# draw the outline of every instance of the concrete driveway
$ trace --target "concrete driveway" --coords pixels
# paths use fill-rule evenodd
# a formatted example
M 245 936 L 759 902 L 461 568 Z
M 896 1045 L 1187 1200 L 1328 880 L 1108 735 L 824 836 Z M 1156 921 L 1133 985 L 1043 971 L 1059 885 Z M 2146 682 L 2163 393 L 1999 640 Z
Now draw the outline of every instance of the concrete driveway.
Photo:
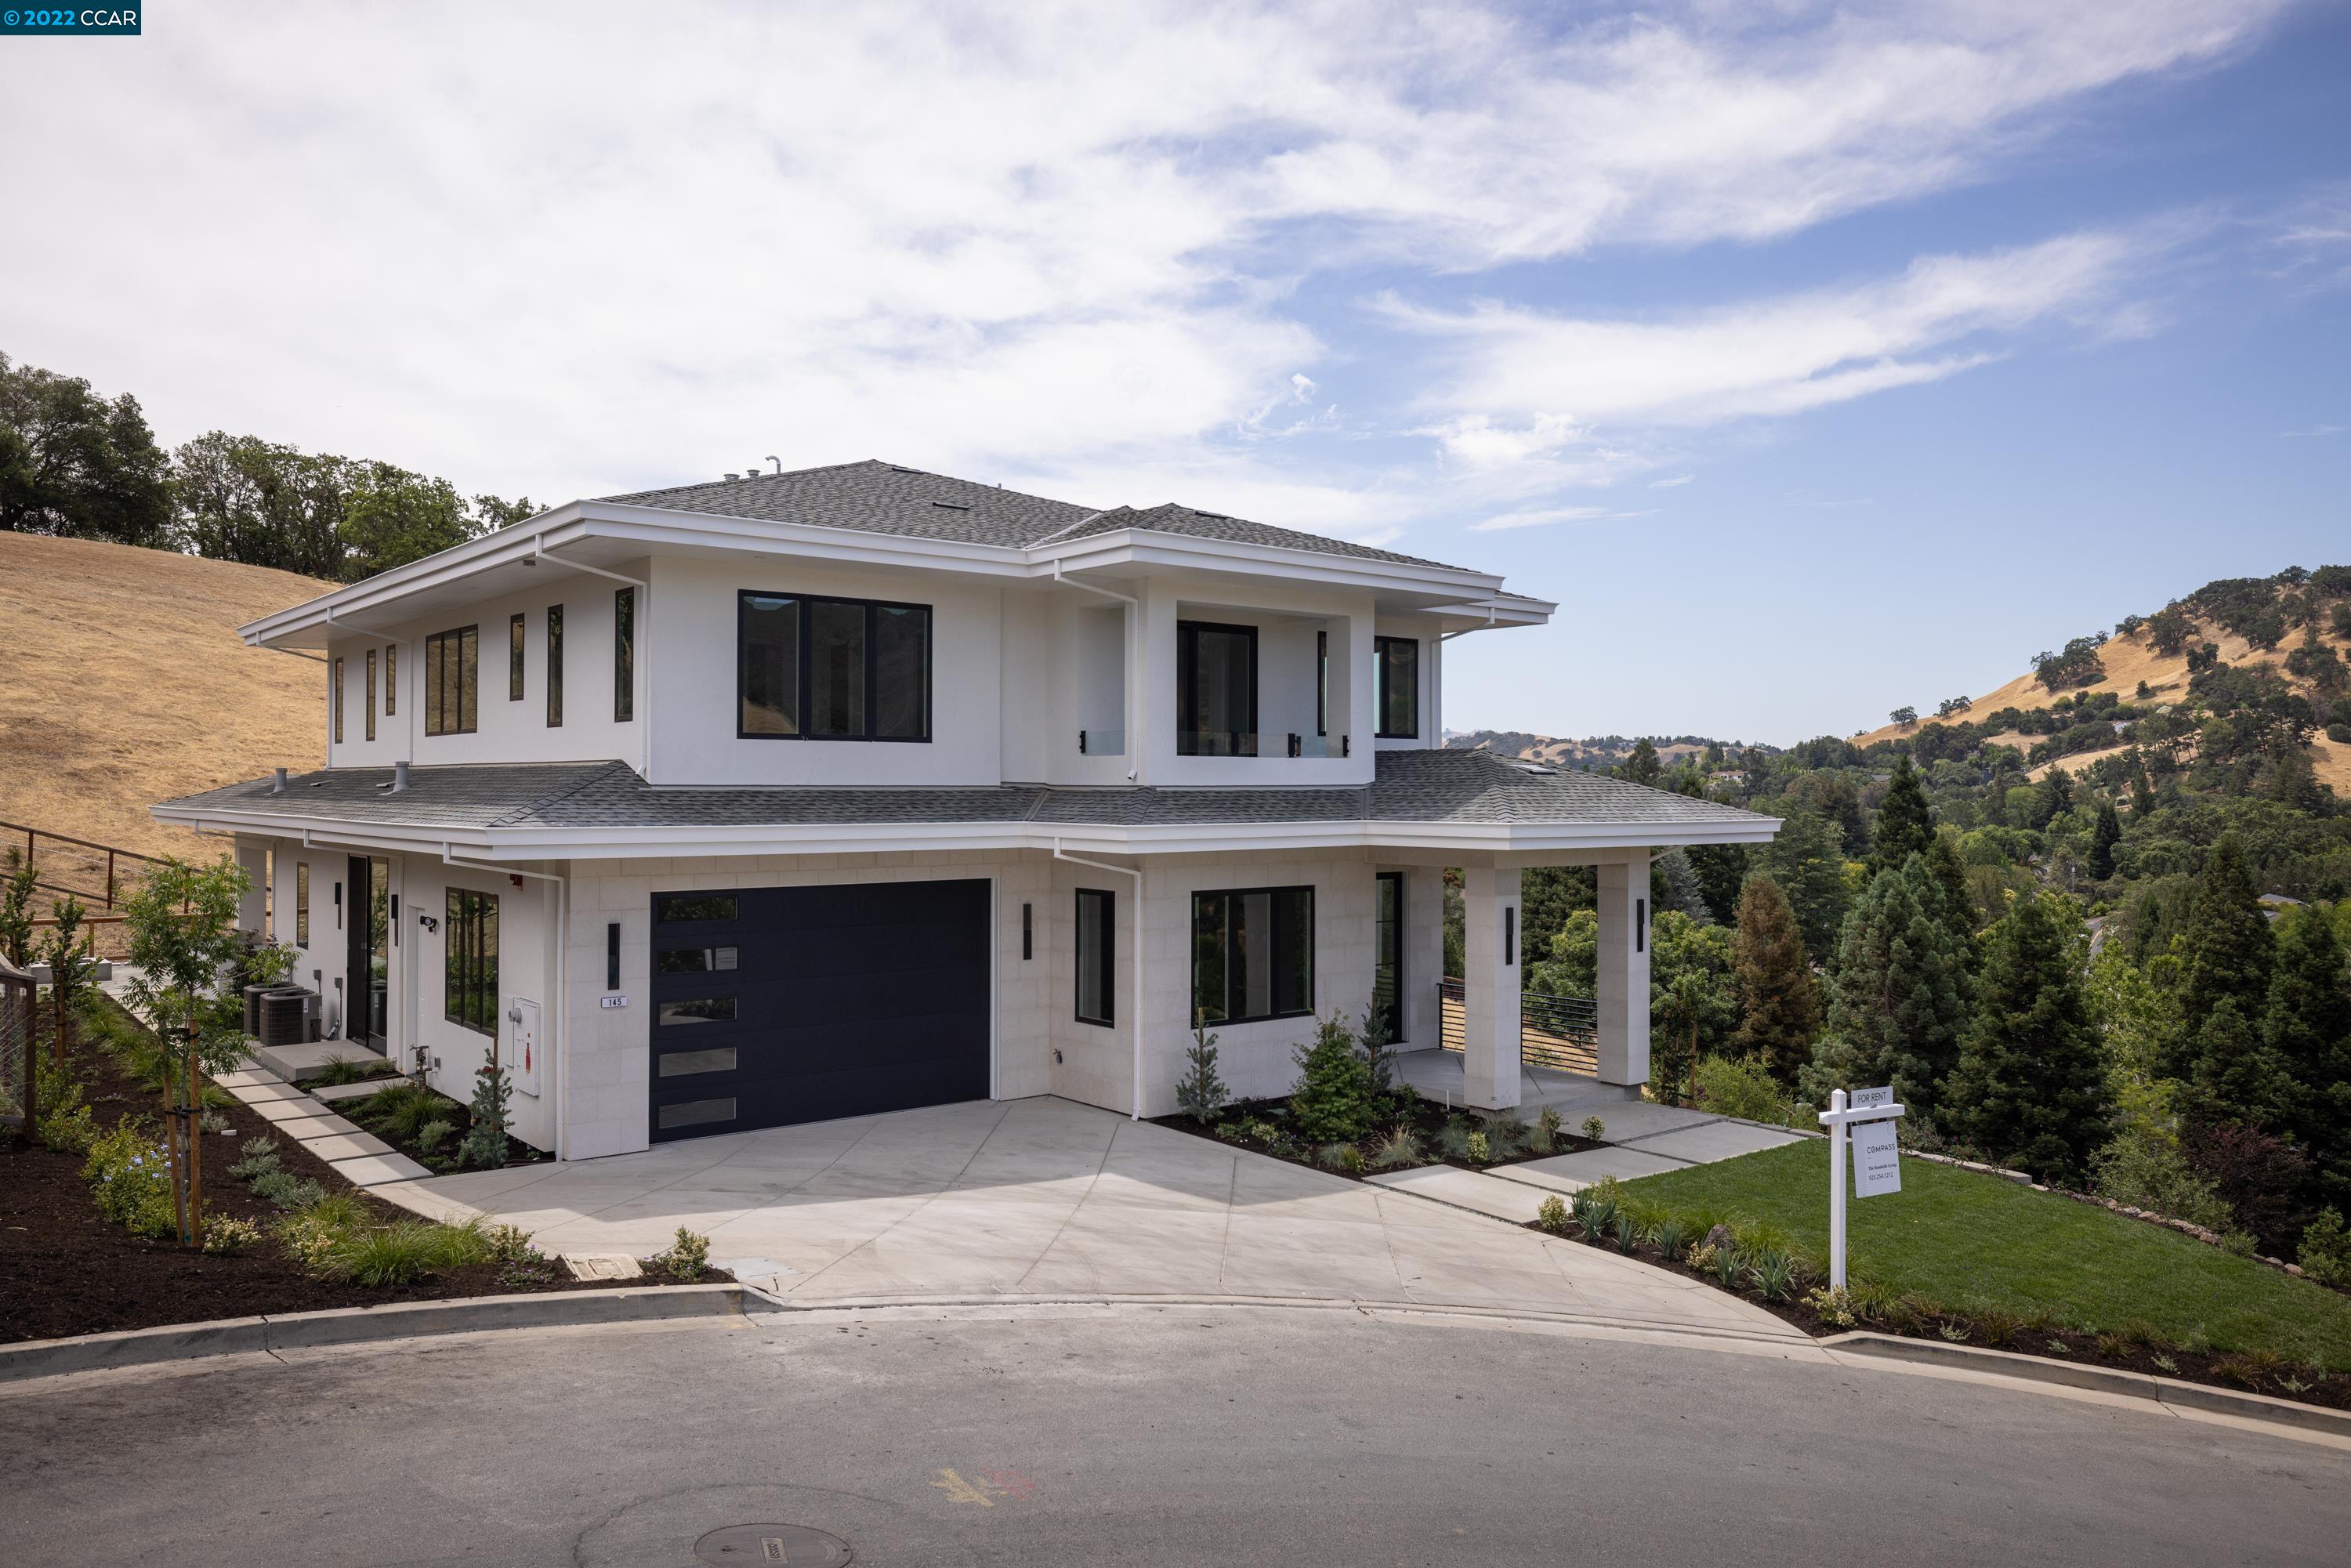
M 447 1176 L 373 1188 L 377 1195 L 437 1218 L 491 1217 L 529 1228 L 542 1248 L 569 1254 L 643 1255 L 664 1247 L 680 1226 L 711 1236 L 713 1260 L 777 1294 L 813 1303 L 1083 1297 L 1344 1300 L 1499 1309 L 1622 1324 L 1801 1343 L 1801 1333 L 1754 1306 L 1674 1274 L 1412 1194 L 1343 1179 L 1057 1098 L 981 1102 L 669 1144 L 639 1155 Z

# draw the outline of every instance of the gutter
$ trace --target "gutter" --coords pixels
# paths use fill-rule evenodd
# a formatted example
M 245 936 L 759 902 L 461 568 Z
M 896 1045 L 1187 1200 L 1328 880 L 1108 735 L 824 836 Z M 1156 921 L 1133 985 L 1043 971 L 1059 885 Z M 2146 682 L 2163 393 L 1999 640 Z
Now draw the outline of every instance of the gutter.
M 1131 1121 L 1139 1121 L 1143 1089 L 1143 967 L 1144 878 L 1142 869 L 1119 866 L 1065 853 L 1059 835 L 1052 842 L 1053 858 L 1059 861 L 1134 878 L 1134 913 L 1130 945 L 1133 977 L 1131 1002 L 1132 1059 Z

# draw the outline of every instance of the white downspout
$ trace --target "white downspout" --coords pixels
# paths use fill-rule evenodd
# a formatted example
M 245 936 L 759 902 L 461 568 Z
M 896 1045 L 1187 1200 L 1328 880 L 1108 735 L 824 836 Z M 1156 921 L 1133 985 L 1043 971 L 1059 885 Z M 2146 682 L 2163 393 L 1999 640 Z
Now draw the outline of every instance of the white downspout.
M 462 860 L 455 857 L 448 843 L 443 843 L 442 859 L 444 865 L 547 881 L 556 884 L 556 915 L 552 925 L 555 942 L 555 1006 L 542 1011 L 542 1023 L 552 1025 L 552 1048 L 547 1053 L 553 1081 L 547 1092 L 555 1099 L 555 1158 L 564 1160 L 568 1145 L 568 975 L 569 920 L 568 878 L 562 874 L 540 873 L 509 866 Z
M 641 710 L 641 775 L 651 784 L 651 734 L 653 724 L 653 639 L 650 622 L 651 586 L 648 581 L 602 569 L 580 563 L 561 556 L 546 557 L 542 535 L 533 538 L 530 562 L 548 558 L 572 570 L 598 576 L 635 587 L 641 592 L 633 612 L 638 646 L 635 669 L 638 685 L 636 706 Z
M 1131 1120 L 1139 1121 L 1143 1091 L 1143 940 L 1144 915 L 1143 874 L 1141 869 L 1122 867 L 1066 853 L 1058 836 L 1052 841 L 1055 860 L 1134 878 L 1134 914 L 1131 923 L 1132 974 L 1130 1008 L 1133 1037 Z
M 1140 727 L 1141 708 L 1135 686 L 1140 675 L 1140 602 L 1135 597 L 1064 578 L 1061 558 L 1053 560 L 1053 580 L 1057 586 L 1071 587 L 1122 601 L 1127 606 L 1125 616 L 1125 675 L 1123 696 L 1123 725 L 1131 765 L 1126 776 L 1130 784 L 1137 780 L 1143 741 Z

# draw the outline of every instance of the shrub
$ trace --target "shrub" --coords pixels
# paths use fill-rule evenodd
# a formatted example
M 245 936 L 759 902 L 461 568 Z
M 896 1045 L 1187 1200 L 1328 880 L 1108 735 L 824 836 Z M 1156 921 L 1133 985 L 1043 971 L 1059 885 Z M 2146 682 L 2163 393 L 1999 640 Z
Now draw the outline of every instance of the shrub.
M 1813 1290 L 1806 1298 L 1806 1303 L 1813 1308 L 1824 1323 L 1836 1328 L 1848 1329 L 1855 1327 L 1858 1320 L 1852 1304 L 1849 1290 L 1822 1287 Z
M 339 1054 L 329 1058 L 314 1082 L 335 1085 L 360 1082 L 372 1078 L 389 1075 L 394 1071 L 390 1062 L 378 1058 Z
M 492 1060 L 475 1071 L 475 1088 L 469 1108 L 470 1118 L 458 1155 L 465 1165 L 477 1168 L 501 1168 L 507 1161 L 508 1105 L 512 1094 L 508 1073 L 503 1065 Z
M 1541 1112 L 1534 1128 L 1528 1134 L 1528 1146 L 1531 1152 L 1541 1155 L 1552 1153 L 1556 1147 L 1563 1119 L 1556 1108 L 1545 1105 Z
M 321 1270 L 332 1277 L 375 1289 L 408 1283 L 431 1270 L 443 1248 L 432 1233 L 435 1228 L 424 1221 L 408 1221 L 341 1237 L 327 1246 Z
M 2252 1233 L 2242 1230 L 2231 1230 L 2222 1236 L 2220 1244 L 2224 1250 L 2235 1257 L 2245 1258 L 2253 1256 L 2257 1249 L 2257 1239 Z
M 1628 1254 L 1633 1252 L 1641 1239 L 1642 1228 L 1633 1213 L 1620 1207 L 1614 1217 L 1612 1234 L 1616 1249 L 1620 1253 Z
M 1468 1139 L 1472 1129 L 1467 1118 L 1458 1112 L 1448 1117 L 1437 1134 L 1437 1143 L 1441 1152 L 1449 1157 L 1463 1158 L 1467 1156 L 1468 1145 Z
M 1552 1195 L 1544 1198 L 1539 1208 L 1537 1219 L 1538 1227 L 1547 1233 L 1556 1236 L 1566 1236 L 1570 1223 L 1570 1212 L 1567 1206 L 1558 1195 Z
M 512 1224 L 501 1223 L 488 1228 L 483 1234 L 486 1244 L 488 1260 L 509 1264 L 538 1261 L 540 1256 L 532 1243 L 532 1234 Z
M 137 1235 L 159 1239 L 179 1235 L 178 1218 L 167 1156 L 162 1146 L 126 1118 L 111 1131 L 96 1135 L 89 1146 L 82 1175 L 92 1185 L 94 1200 L 102 1217 Z
M 1378 1112 L 1378 1098 L 1367 1061 L 1358 1051 L 1355 1035 L 1336 1017 L 1318 1021 L 1314 1040 L 1297 1049 L 1294 1055 L 1301 1075 L 1289 1103 L 1301 1136 L 1314 1142 L 1354 1141 L 1369 1132 Z
M 1760 1056 L 1738 1060 L 1717 1056 L 1701 1059 L 1696 1070 L 1698 1105 L 1720 1115 L 1784 1126 L 1791 1124 L 1793 1103 Z
M 413 1142 L 424 1125 L 434 1120 L 455 1121 L 465 1113 L 456 1103 L 421 1084 L 401 1081 L 351 1103 L 344 1113 L 351 1120 L 394 1142 Z
M 245 1145 L 243 1157 L 228 1166 L 228 1175 L 234 1178 L 250 1183 L 259 1176 L 281 1169 L 277 1152 L 277 1146 L 274 1136 L 263 1134 Z
M 1383 1170 L 1417 1166 L 1425 1162 L 1426 1156 L 1416 1134 L 1407 1126 L 1398 1124 L 1376 1144 L 1370 1160 L 1371 1166 Z
M 2308 1157 L 2289 1140 L 2258 1126 L 2231 1121 L 2215 1124 L 2191 1122 L 2182 1130 L 2181 1149 L 2190 1166 L 2215 1187 L 2234 1216 L 2238 1226 L 2266 1246 L 2280 1249 L 2294 1228 L 2296 1197 L 2308 1172 Z
M 1523 1121 L 1514 1116 L 1506 1114 L 1489 1119 L 1484 1128 L 1492 1159 L 1502 1159 L 1526 1147 L 1531 1131 Z
M 455 1131 L 454 1124 L 445 1119 L 437 1118 L 424 1124 L 418 1129 L 414 1142 L 420 1153 L 428 1155 L 435 1154 Z
M 1726 1290 L 1736 1290 L 1747 1268 L 1746 1260 L 1733 1245 L 1722 1245 L 1711 1249 L 1713 1254 L 1711 1267 L 1719 1283 Z
M 218 1255 L 233 1255 L 259 1241 L 262 1235 L 261 1228 L 254 1221 L 233 1216 L 222 1216 L 212 1218 L 205 1227 L 203 1246 L 204 1252 Z
M 2351 1233 L 2346 1233 L 2344 1218 L 2330 1206 L 2304 1228 L 2297 1260 L 2308 1278 L 2320 1284 L 2335 1286 L 2351 1285 Z
M 1793 1261 L 1787 1253 L 1775 1249 L 1767 1249 L 1757 1254 L 1748 1270 L 1748 1278 L 1757 1291 L 1767 1301 L 1778 1302 L 1786 1300 L 1791 1293 L 1794 1274 Z
M 308 1207 L 326 1196 L 322 1186 L 313 1178 L 298 1178 L 281 1168 L 263 1173 L 249 1183 L 255 1197 L 282 1210 L 296 1211 Z
M 1489 1162 L 1490 1153 L 1488 1134 L 1481 1130 L 1468 1133 L 1466 1136 L 1464 1156 L 1469 1163 L 1481 1165 Z
M 67 1078 L 42 1086 L 35 1134 L 39 1143 L 53 1153 L 87 1154 L 99 1135 L 91 1107 L 83 1102 L 83 1087 L 78 1080 Z
M 697 1279 L 708 1263 L 709 1239 L 680 1226 L 671 1248 L 640 1260 L 649 1270 L 664 1273 L 675 1280 L 688 1281 Z
M 1604 1138 L 1605 1124 L 1602 1117 L 1595 1115 L 1587 1116 L 1581 1124 L 1582 1135 L 1588 1141 L 1598 1143 Z
M 1229 1092 L 1217 1072 L 1217 1037 L 1206 1033 L 1203 1020 L 1196 1017 L 1195 1040 L 1186 1050 L 1187 1071 L 1176 1085 L 1176 1097 L 1180 1110 L 1203 1124 L 1214 1124 L 1229 1099 Z
M 1680 1262 L 1690 1249 L 1690 1239 L 1684 1223 L 1677 1218 L 1669 1217 L 1656 1223 L 1652 1232 L 1652 1241 L 1668 1262 Z

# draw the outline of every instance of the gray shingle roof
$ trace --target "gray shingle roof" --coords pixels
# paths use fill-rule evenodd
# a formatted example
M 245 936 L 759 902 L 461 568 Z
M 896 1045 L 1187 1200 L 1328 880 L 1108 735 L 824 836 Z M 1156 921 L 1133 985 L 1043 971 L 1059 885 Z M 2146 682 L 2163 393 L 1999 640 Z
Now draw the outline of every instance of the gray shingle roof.
M 282 795 L 259 779 L 166 802 L 167 806 L 379 824 L 477 828 L 564 829 L 893 824 L 1019 824 L 1123 827 L 1353 821 L 1751 829 L 1759 819 L 1738 809 L 1573 770 L 1535 773 L 1484 750 L 1379 752 L 1371 787 L 1341 789 L 1054 788 L 1035 785 L 884 788 L 753 787 L 655 789 L 623 762 L 416 767 L 409 790 L 392 794 L 390 768 L 343 769 L 296 777 Z
M 1081 538 L 1128 528 L 1454 570 L 1440 563 L 1350 542 L 1170 504 L 1142 509 L 1123 506 L 1105 510 L 869 460 L 856 463 L 602 497 L 608 502 L 1020 549 L 1051 538 Z

